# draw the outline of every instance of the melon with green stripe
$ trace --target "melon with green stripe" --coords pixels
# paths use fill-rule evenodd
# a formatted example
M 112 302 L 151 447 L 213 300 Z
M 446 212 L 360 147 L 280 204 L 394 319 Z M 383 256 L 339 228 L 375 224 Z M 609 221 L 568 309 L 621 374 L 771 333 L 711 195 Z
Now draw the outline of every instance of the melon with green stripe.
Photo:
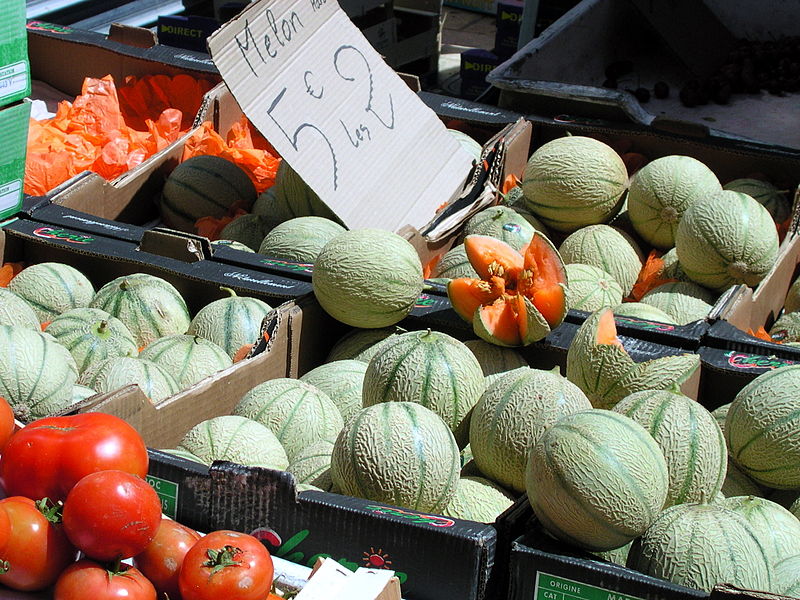
M 770 337 L 776 342 L 787 343 L 796 342 L 800 341 L 800 312 L 788 312 L 780 316 L 769 330 Z
M 752 528 L 768 555 L 773 570 L 779 561 L 786 557 L 800 554 L 800 521 L 783 506 L 764 498 L 749 496 L 728 497 L 722 505 L 745 518 Z
M 800 554 L 783 558 L 775 567 L 773 577 L 774 582 L 771 591 L 773 593 L 795 598 L 800 597 Z
M 723 583 L 750 590 L 770 590 L 772 581 L 772 572 L 768 553 L 747 521 L 735 512 L 716 504 L 687 503 L 670 507 L 661 513 L 644 535 L 633 543 L 628 560 L 628 566 L 648 575 L 659 577 L 680 585 L 708 592 L 715 586 Z
M 460 243 L 449 250 L 445 253 L 435 266 L 432 273 L 433 277 L 441 279 L 455 279 L 461 277 L 470 277 L 477 278 L 478 274 L 470 262 L 467 256 L 464 244 Z
M 181 334 L 175 334 L 160 338 L 149 344 L 140 354 L 140 358 L 151 361 L 159 366 L 174 378 L 180 389 L 186 389 L 203 379 L 216 373 L 232 365 L 232 360 L 222 348 L 212 342 L 198 336 Z
M 777 489 L 791 489 L 800 488 L 800 395 L 796 394 L 800 386 L 800 365 L 789 365 L 760 375 L 740 390 L 733 401 L 726 417 L 725 432 L 729 451 L 733 459 L 744 472 L 757 483 Z
M 498 516 L 510 507 L 514 501 L 514 497 L 507 491 L 488 479 L 472 476 L 459 478 L 454 498 L 443 511 L 444 516 L 484 523 L 494 523 Z
M 619 209 L 628 181 L 627 170 L 621 158 L 609 145 L 592 138 L 581 136 L 567 136 L 545 143 L 532 154 L 527 163 L 522 182 L 526 208 L 538 216 L 545 225 L 558 231 L 571 232 L 583 226 L 607 222 Z
M 535 230 L 547 235 L 546 229 L 534 215 L 526 211 L 516 210 L 510 207 L 501 205 L 486 208 L 472 216 L 464 225 L 462 232 L 459 237 L 460 242 L 468 235 L 483 235 L 502 240 L 518 251 L 529 243 Z
M 612 308 L 615 317 L 632 317 L 638 319 L 649 321 L 654 321 L 667 324 L 676 324 L 676 320 L 662 310 L 653 306 L 640 302 L 625 302 Z
M 293 218 L 307 216 L 315 216 L 325 218 L 337 222 L 341 222 L 335 214 L 319 197 L 301 177 L 286 161 L 282 159 L 277 172 L 274 186 L 270 190 L 264 205 L 260 210 L 262 214 L 267 214 L 278 222 L 283 222 Z
M 379 351 L 379 343 L 388 338 L 399 334 L 401 330 L 395 326 L 375 329 L 362 329 L 356 328 L 349 332 L 334 344 L 325 361 L 330 362 L 353 359 L 366 363 Z
M 76 405 L 93 396 L 98 392 L 88 387 L 76 384 L 73 388 L 72 399 L 71 405 Z
M 369 361 L 364 377 L 362 397 L 364 408 L 383 402 L 416 402 L 431 410 L 444 420 L 451 429 L 459 446 L 464 447 L 468 443 L 470 414 L 486 388 L 482 368 L 472 352 L 460 341 L 444 333 L 428 330 L 403 333 L 382 344 L 381 352 Z
M 448 128 L 447 130 L 452 136 L 458 140 L 464 150 L 466 150 L 476 161 L 480 159 L 482 152 L 482 146 L 469 135 L 459 130 Z
M 713 294 L 704 288 L 692 282 L 671 282 L 659 285 L 648 292 L 641 298 L 641 302 L 663 311 L 672 317 L 678 325 L 685 325 L 697 321 L 705 320 L 712 309 L 715 299 Z
M 541 437 L 545 431 L 562 417 L 579 411 L 591 409 L 591 404 L 581 390 L 556 371 L 539 370 L 525 367 L 516 369 L 495 380 L 482 396 L 472 412 L 469 440 L 475 462 L 481 473 L 506 488 L 518 492 L 525 492 L 525 471 L 530 449 Z
M 616 306 L 622 302 L 623 294 L 622 289 L 610 274 L 595 266 L 577 263 L 565 264 L 565 268 L 569 284 L 566 289 L 567 306 L 571 309 L 593 312 L 602 308 Z
M 93 364 L 81 374 L 78 383 L 91 388 L 100 393 L 106 393 L 114 391 L 129 385 L 138 385 L 142 393 L 153 403 L 159 402 L 179 392 L 181 388 L 171 375 L 153 362 L 139 358 L 121 356 L 109 358 Z
M 362 392 L 364 377 L 367 367 L 367 363 L 362 361 L 350 359 L 330 362 L 322 364 L 303 375 L 299 380 L 315 387 L 328 395 L 338 408 L 344 422 L 348 421 L 362 409 Z
M 630 395 L 619 402 L 613 410 L 634 420 L 647 430 L 662 450 L 667 464 L 669 476 L 669 487 L 665 506 L 689 502 L 697 502 L 711 499 L 721 490 L 726 473 L 727 451 L 723 434 L 713 416 L 700 404 L 684 395 L 671 390 L 645 390 Z
M 257 198 L 256 188 L 246 172 L 233 162 L 222 157 L 210 155 L 193 156 L 179 164 L 169 175 L 164 185 L 160 199 L 160 210 L 163 221 L 169 227 L 188 232 L 194 232 L 197 220 L 203 217 L 221 218 L 239 208 L 248 211 Z
M 663 268 L 661 271 L 660 276 L 667 279 L 674 279 L 678 281 L 691 281 L 682 268 L 678 258 L 676 249 L 673 247 L 662 255 L 661 259 L 663 262 Z
M 235 240 L 225 239 L 219 239 L 211 242 L 212 246 L 219 247 L 224 247 L 245 252 L 254 253 L 255 250 L 240 242 Z
M 70 309 L 88 306 L 96 292 L 86 276 L 73 267 L 62 263 L 46 262 L 32 265 L 24 269 L 13 278 L 8 285 L 8 289 L 26 301 L 35 312 L 40 322 L 44 323 L 51 320 L 56 316 Z
M 269 428 L 277 437 L 283 446 L 290 460 L 310 445 L 322 440 L 334 441 L 343 426 L 343 420 L 336 405 L 325 393 L 313 386 L 295 379 L 285 378 L 276 378 L 258 385 L 245 394 L 235 407 L 234 414 L 252 419 Z
M 78 375 L 69 352 L 50 337 L 23 326 L 0 325 L 0 397 L 6 399 L 17 417 L 24 422 L 49 415 L 70 405 L 72 400 L 72 392 Z
M 89 306 L 104 310 L 124 323 L 132 334 L 139 348 L 143 347 L 158 338 L 166 335 L 186 333 L 191 321 L 186 302 L 174 286 L 162 278 L 144 273 L 136 273 L 119 277 L 104 285 L 97 293 Z
M 608 562 L 611 562 L 622 566 L 626 566 L 628 556 L 633 542 L 628 542 L 628 543 L 618 548 L 600 552 L 594 552 L 593 554 Z
M 321 440 L 299 451 L 290 462 L 286 470 L 294 475 L 297 484 L 308 484 L 324 491 L 330 491 L 332 487 L 332 482 L 330 470 L 331 460 L 331 455 L 333 451 L 334 443 L 328 440 Z
M 25 327 L 36 330 L 40 330 L 40 320 L 33 308 L 22 298 L 9 289 L 4 287 L 0 287 L 0 325 L 13 325 Z
M 726 475 L 720 492 L 726 497 L 747 496 L 763 496 L 762 489 L 746 475 L 741 470 L 732 459 L 728 456 Z M 725 434 L 725 423 L 728 412 L 730 408 L 730 402 L 717 408 L 711 413 L 719 426 L 721 431 Z
M 346 231 L 339 223 L 322 217 L 308 216 L 290 219 L 276 226 L 264 236 L 257 250 L 259 254 L 274 258 L 300 263 L 313 263 L 325 245 L 336 236 Z
M 682 269 L 693 281 L 710 289 L 720 292 L 735 284 L 745 284 L 752 287 L 756 286 L 772 268 L 776 261 L 778 249 L 778 234 L 769 212 L 760 204 L 745 194 L 727 190 L 723 190 L 691 205 L 684 214 L 677 228 L 675 247 Z
M 765 207 L 776 223 L 781 224 L 791 215 L 791 205 L 787 198 L 787 192 L 779 189 L 767 181 L 749 178 L 742 178 L 730 181 L 723 186 L 723 189 L 743 193 L 751 197 Z
M 474 354 L 480 365 L 485 378 L 487 387 L 494 381 L 508 372 L 521 367 L 529 367 L 528 363 L 522 355 L 517 351 L 511 348 L 500 347 L 482 340 L 468 340 L 464 342 L 465 346 Z
M 284 471 L 289 463 L 285 452 L 279 441 L 270 429 L 252 420 L 240 416 L 224 415 L 203 421 L 187 432 L 176 449 L 188 452 L 205 464 L 210 465 L 215 461 L 228 461 L 241 465 L 273 469 Z
M 590 409 L 562 417 L 544 432 L 530 452 L 526 474 L 526 487 L 529 500 L 536 516 L 547 531 L 558 539 L 591 551 L 604 551 L 620 547 L 646 531 L 662 510 L 668 492 L 668 468 L 660 448 L 643 427 L 624 415 L 606 410 Z
M 441 513 L 449 504 L 455 494 L 460 472 L 459 450 L 452 432 L 440 417 L 420 404 L 409 402 L 386 402 L 365 408 L 347 424 L 336 439 L 331 459 L 331 472 L 334 488 L 345 494 L 378 502 L 425 512 Z
M 265 236 L 269 232 L 273 225 L 265 218 L 259 215 L 251 214 L 244 214 L 236 217 L 229 223 L 223 227 L 219 234 L 220 238 L 233 240 L 243 245 L 250 251 L 256 252 Z
M 785 314 L 800 310 L 800 275 L 794 281 L 788 290 L 784 305 Z

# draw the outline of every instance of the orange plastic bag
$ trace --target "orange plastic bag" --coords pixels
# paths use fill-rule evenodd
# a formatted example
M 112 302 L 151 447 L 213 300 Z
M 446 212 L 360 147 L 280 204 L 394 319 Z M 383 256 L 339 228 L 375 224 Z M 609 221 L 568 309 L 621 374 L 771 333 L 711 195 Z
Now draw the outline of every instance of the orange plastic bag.
M 7 287 L 10 282 L 24 267 L 23 263 L 8 262 L 1 266 L 0 267 L 0 287 Z

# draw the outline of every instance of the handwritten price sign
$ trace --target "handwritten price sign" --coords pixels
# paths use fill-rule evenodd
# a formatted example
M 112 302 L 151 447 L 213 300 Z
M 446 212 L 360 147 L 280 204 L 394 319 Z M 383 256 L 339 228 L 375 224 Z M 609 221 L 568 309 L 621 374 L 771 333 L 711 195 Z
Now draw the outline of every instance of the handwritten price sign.
M 373 227 L 395 230 L 407 224 L 420 228 L 432 218 L 436 208 L 460 190 L 472 161 L 431 110 L 427 108 L 381 58 L 333 0 L 263 0 L 252 5 L 208 40 L 213 60 L 245 114 L 301 176 L 350 228 Z

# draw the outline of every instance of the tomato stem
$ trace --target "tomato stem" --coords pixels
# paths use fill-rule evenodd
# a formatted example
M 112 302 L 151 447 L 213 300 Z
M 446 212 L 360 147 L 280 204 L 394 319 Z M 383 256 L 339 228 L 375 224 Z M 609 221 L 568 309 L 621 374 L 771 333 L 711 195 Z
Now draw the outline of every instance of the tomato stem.
M 231 566 L 238 566 L 242 562 L 234 560 L 236 554 L 242 553 L 241 549 L 226 544 L 221 550 L 209 549 L 207 551 L 208 561 L 202 565 L 211 569 L 211 574 L 216 573 L 225 568 Z
M 3 574 L 7 573 L 10 569 L 10 562 L 7 560 L 1 560 L 0 563 L 0 574 Z
M 59 524 L 62 522 L 63 510 L 63 502 L 52 502 L 49 497 L 45 497 L 35 502 L 36 507 L 49 522 L 53 524 Z

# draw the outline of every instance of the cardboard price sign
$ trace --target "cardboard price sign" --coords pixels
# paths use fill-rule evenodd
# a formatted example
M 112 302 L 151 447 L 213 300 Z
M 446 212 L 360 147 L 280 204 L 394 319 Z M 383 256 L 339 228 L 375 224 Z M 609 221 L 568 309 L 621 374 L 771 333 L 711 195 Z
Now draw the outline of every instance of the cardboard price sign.
M 242 110 L 281 155 L 350 228 L 376 227 L 394 231 L 407 224 L 420 228 L 432 219 L 436 208 L 459 193 L 471 166 L 471 157 L 446 130 L 433 111 L 424 105 L 375 51 L 334 0 L 262 0 L 251 5 L 212 36 L 208 42 L 212 58 Z

